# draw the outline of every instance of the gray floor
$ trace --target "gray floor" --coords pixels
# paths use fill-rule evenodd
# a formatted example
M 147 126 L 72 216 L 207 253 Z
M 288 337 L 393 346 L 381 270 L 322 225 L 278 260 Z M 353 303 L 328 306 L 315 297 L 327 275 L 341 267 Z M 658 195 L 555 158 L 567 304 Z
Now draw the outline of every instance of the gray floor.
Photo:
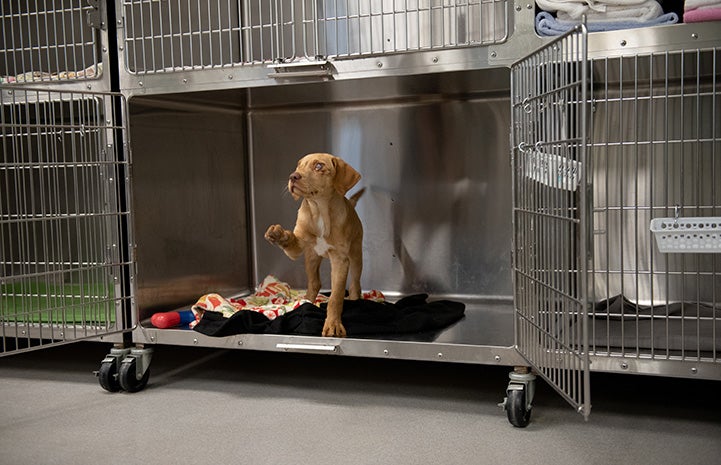
M 721 463 L 721 406 L 718 401 L 721 383 L 618 375 L 593 375 L 594 412 L 587 424 L 544 384 L 539 383 L 531 425 L 525 429 L 512 428 L 496 405 L 505 389 L 507 369 L 492 367 L 202 349 L 157 346 L 149 386 L 143 392 L 110 394 L 101 389 L 92 375 L 108 348 L 104 344 L 80 343 L 72 345 L 0 359 L 0 464 L 324 464 L 703 464 Z

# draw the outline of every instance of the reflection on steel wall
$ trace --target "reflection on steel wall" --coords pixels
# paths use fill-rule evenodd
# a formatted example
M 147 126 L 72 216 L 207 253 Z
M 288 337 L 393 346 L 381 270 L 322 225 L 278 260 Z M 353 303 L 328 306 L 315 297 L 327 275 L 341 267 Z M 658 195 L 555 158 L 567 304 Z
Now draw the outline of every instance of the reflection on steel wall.
M 293 225 L 298 205 L 283 189 L 300 156 L 315 151 L 328 151 L 345 159 L 363 175 L 359 185 L 367 189 L 357 208 L 364 225 L 364 266 L 362 286 L 403 293 L 422 292 L 490 296 L 510 296 L 510 168 L 503 155 L 507 153 L 510 118 L 506 69 L 479 73 L 432 75 L 403 80 L 393 78 L 297 87 L 283 98 L 294 105 L 275 107 L 272 89 L 259 89 L 252 94 L 256 107 L 250 111 L 254 187 L 258 275 L 274 273 L 288 282 L 306 283 L 302 263 L 290 263 L 287 257 L 261 239 L 269 224 Z M 326 268 L 324 284 L 330 283 Z

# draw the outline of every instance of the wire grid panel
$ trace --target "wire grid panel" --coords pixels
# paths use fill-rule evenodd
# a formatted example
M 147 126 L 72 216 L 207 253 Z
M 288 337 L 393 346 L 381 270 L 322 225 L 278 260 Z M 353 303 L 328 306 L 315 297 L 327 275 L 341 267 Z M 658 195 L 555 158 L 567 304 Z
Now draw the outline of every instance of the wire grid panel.
M 305 51 L 306 57 L 320 56 L 338 58 L 435 49 L 445 49 L 477 45 L 486 45 L 504 42 L 508 36 L 508 0 L 303 0 L 303 24 Z
M 144 74 L 230 67 L 251 64 L 269 63 L 279 60 L 289 61 L 295 57 L 295 41 L 294 0 L 123 0 L 123 10 L 125 62 L 128 73 Z
M 593 175 L 593 245 L 592 290 L 595 307 L 591 316 L 590 340 L 592 353 L 602 357 L 625 357 L 656 360 L 680 360 L 696 363 L 704 361 L 719 363 L 721 355 L 721 256 L 717 253 L 676 250 L 671 254 L 659 249 L 650 225 L 663 218 L 685 225 L 683 230 L 713 231 L 721 211 L 721 48 L 643 54 L 592 60 L 592 75 L 594 112 L 589 146 Z
M 95 28 L 91 20 L 99 11 L 86 0 L 67 0 L 62 2 L 14 1 L 3 1 L 0 5 L 0 39 L 2 46 L 0 53 L 0 84 L 54 82 L 93 79 L 99 77 L 102 71 L 102 57 L 100 49 L 100 31 Z
M 516 341 L 518 349 L 531 365 L 575 407 L 586 416 L 590 413 L 590 397 L 586 325 L 585 240 L 586 226 L 583 221 L 585 196 L 585 126 L 587 81 L 586 64 L 586 32 L 580 27 L 514 65 L 511 71 L 512 133 L 514 228 L 514 268 Z
M 61 341 L 93 337 L 123 330 L 129 327 L 125 301 L 128 297 L 129 266 L 120 243 L 121 233 L 129 221 L 124 183 L 127 173 L 127 158 L 123 148 L 124 130 L 116 119 L 126 106 L 121 98 L 111 94 L 59 92 L 0 87 L 2 157 L 0 167 L 0 329 L 3 354 L 36 348 Z

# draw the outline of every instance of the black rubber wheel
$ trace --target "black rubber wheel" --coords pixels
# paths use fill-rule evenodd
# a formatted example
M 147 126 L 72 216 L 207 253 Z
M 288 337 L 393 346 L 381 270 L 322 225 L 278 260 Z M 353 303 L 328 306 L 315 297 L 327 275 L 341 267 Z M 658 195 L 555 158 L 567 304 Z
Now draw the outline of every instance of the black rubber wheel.
M 136 376 L 137 368 L 137 358 L 131 357 L 130 361 L 125 361 L 121 362 L 118 378 L 121 388 L 127 392 L 134 393 L 142 390 L 147 385 L 150 373 L 149 367 L 139 381 Z
M 527 408 L 526 401 L 526 393 L 525 389 L 509 389 L 507 392 L 507 399 L 505 408 L 507 413 L 508 420 L 513 426 L 521 428 L 526 427 L 530 423 L 531 409 Z
M 120 391 L 121 389 L 120 383 L 118 379 L 117 360 L 107 361 L 102 362 L 98 374 L 99 383 L 102 388 L 107 391 L 113 393 Z

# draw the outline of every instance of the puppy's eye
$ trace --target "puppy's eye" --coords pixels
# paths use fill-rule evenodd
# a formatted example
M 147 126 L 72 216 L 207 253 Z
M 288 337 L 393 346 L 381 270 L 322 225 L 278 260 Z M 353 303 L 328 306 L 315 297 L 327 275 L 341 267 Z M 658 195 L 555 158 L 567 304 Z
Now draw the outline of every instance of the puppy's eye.
M 324 167 L 324 164 L 319 162 L 314 165 L 315 172 L 316 171 L 322 171 Z

